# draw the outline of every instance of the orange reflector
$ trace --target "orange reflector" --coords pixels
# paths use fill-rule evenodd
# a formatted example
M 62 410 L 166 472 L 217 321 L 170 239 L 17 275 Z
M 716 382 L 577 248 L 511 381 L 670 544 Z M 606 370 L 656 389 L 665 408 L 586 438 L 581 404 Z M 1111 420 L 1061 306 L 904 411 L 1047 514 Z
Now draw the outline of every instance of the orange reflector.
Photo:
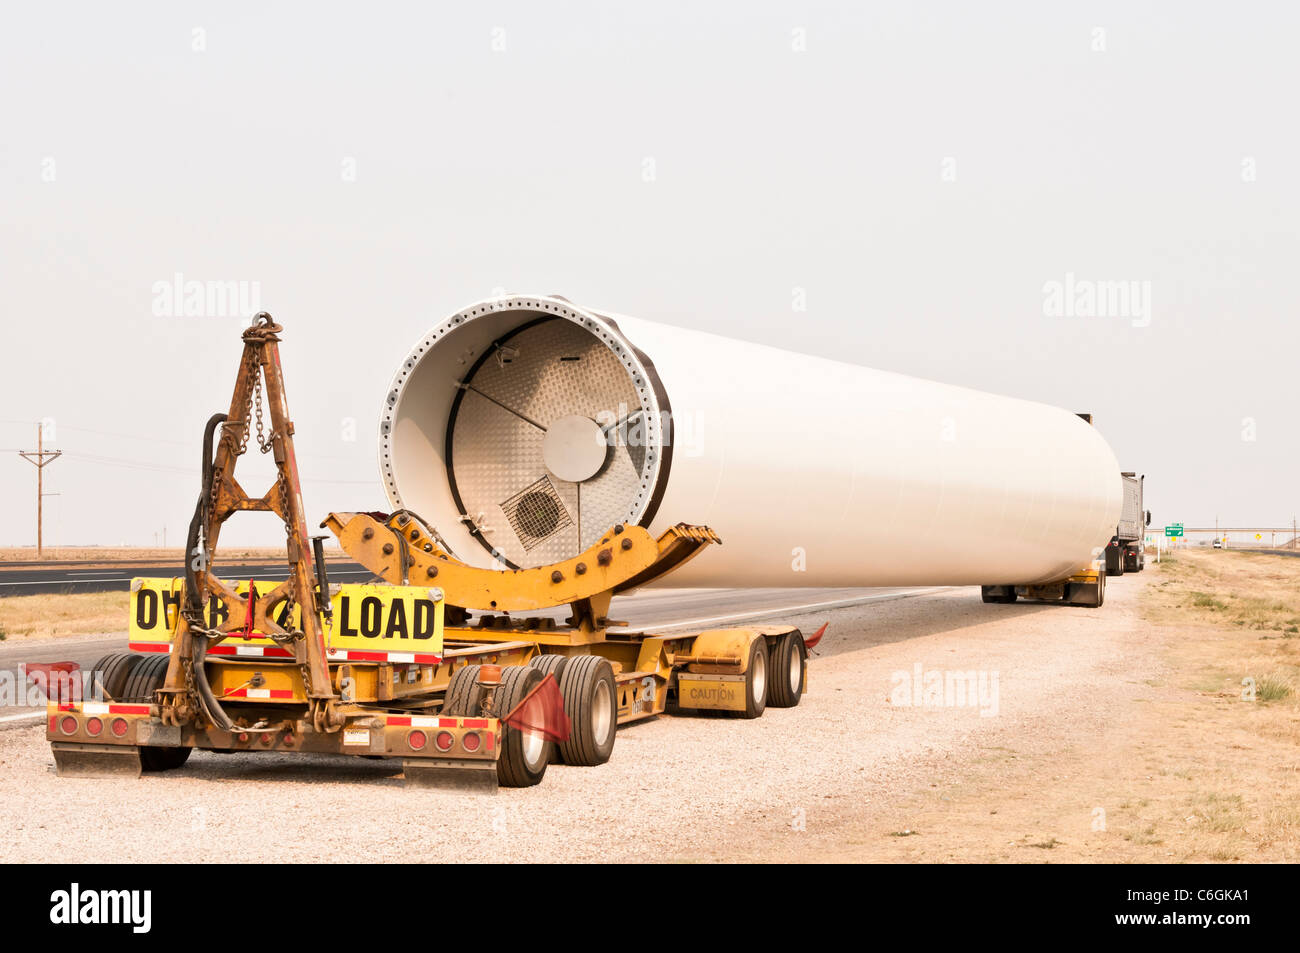
M 413 730 L 408 734 L 407 739 L 408 746 L 414 750 L 421 750 L 426 746 L 427 740 L 427 736 L 423 731 L 417 730 Z
M 454 744 L 454 736 L 449 732 L 444 730 L 439 732 L 435 737 L 435 746 L 441 751 L 445 752 L 450 750 Z
M 481 742 L 481 738 L 478 732 L 469 732 L 462 738 L 462 744 L 466 751 L 471 752 L 475 752 L 480 748 Z

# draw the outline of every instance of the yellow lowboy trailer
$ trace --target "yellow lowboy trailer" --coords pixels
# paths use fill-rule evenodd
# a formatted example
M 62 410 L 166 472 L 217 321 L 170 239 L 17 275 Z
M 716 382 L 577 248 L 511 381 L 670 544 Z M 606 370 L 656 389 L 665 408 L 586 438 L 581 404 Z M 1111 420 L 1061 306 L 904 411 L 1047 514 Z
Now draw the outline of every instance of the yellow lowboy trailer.
M 795 707 L 806 688 L 808 642 L 791 626 L 751 626 L 680 635 L 625 633 L 608 616 L 612 598 L 666 574 L 719 540 L 709 528 L 679 524 L 656 538 L 640 526 L 615 525 L 591 548 L 574 559 L 535 569 L 500 571 L 474 568 L 455 559 L 416 514 L 333 513 L 324 521 L 346 551 L 383 581 L 380 585 L 328 584 L 319 536 L 308 540 L 278 353 L 279 328 L 263 313 L 244 334 L 244 354 L 229 414 L 210 419 L 204 438 L 203 483 L 187 547 L 192 559 L 184 578 L 134 580 L 128 652 L 111 653 L 93 666 L 94 699 L 59 699 L 49 705 L 47 731 L 59 775 L 131 774 L 181 767 L 194 748 L 224 752 L 309 752 L 402 759 L 406 783 L 487 787 L 536 785 L 552 760 L 574 765 L 600 765 L 611 757 L 617 726 L 675 709 L 720 709 L 753 719 L 771 707 Z M 248 509 L 279 514 L 286 528 L 289 579 L 282 584 L 228 583 L 209 570 L 221 526 L 232 514 Z M 513 719 L 548 676 L 555 680 L 570 727 L 558 741 Z M 277 482 L 262 498 L 249 498 L 233 477 L 235 462 L 246 449 L 255 413 L 258 443 L 277 463 Z M 262 433 L 262 383 L 270 405 L 270 434 Z M 557 621 L 548 610 L 567 606 L 569 617 Z

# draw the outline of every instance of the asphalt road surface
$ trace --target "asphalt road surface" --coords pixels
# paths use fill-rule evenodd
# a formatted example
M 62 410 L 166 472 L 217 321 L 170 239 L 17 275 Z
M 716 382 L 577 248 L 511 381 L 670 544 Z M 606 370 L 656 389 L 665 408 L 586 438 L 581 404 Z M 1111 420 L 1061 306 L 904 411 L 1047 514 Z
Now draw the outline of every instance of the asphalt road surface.
M 159 565 L 102 566 L 97 568 L 73 567 L 14 568 L 0 567 L 0 597 L 22 595 L 126 591 L 134 577 L 175 577 L 181 573 L 181 567 L 174 563 Z M 271 580 L 282 580 L 288 577 L 287 563 L 280 562 L 243 565 L 215 566 L 219 575 L 237 580 L 251 578 Z M 327 561 L 330 582 L 362 582 L 374 575 L 357 563 L 350 561 Z
M 654 589 L 614 598 L 609 617 L 628 622 L 627 631 L 688 631 L 763 620 L 776 620 L 795 614 L 807 614 L 835 608 L 926 596 L 948 590 L 937 588 L 789 589 Z M 18 665 L 26 663 L 72 661 L 87 669 L 108 652 L 127 650 L 125 632 L 91 636 L 17 641 L 0 643 L 0 677 L 17 686 Z M 7 697 L 0 707 L 0 726 L 29 723 L 45 709 L 15 707 Z M 566 616 L 568 609 L 558 609 L 551 612 Z

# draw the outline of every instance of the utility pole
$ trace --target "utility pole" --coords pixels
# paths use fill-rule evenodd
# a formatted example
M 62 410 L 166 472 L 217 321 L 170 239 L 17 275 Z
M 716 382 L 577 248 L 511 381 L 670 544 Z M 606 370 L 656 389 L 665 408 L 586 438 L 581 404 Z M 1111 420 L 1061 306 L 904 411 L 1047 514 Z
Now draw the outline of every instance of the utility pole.
M 62 451 L 58 450 L 45 451 L 43 445 L 43 425 L 37 424 L 38 434 L 37 451 L 20 451 L 19 455 L 33 464 L 37 467 L 38 482 L 37 489 L 37 553 L 39 558 L 43 553 L 43 538 L 42 533 L 43 511 L 43 470 L 45 466 L 60 456 Z

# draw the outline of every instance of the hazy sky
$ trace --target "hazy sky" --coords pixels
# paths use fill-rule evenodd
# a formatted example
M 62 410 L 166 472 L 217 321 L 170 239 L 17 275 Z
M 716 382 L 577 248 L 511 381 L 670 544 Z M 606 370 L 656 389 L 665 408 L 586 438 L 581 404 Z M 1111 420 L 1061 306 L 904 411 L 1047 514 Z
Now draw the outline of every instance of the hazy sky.
M 12 451 L 31 448 L 42 417 L 63 457 L 47 467 L 47 544 L 152 544 L 162 529 L 179 545 L 196 496 L 202 422 L 227 406 L 240 349 L 240 318 L 168 312 L 160 282 L 238 282 L 286 327 L 282 348 L 309 514 L 385 506 L 375 461 L 376 421 L 387 381 L 411 344 L 444 315 L 497 290 L 561 294 L 583 304 L 1091 412 L 1125 468 L 1144 471 L 1155 522 L 1289 523 L 1297 508 L 1297 264 L 1300 260 L 1297 7 L 1277 4 L 661 3 L 322 4 L 7 4 L 0 29 L 0 272 L 4 330 L 0 353 L 0 546 L 34 542 L 35 470 Z M 277 542 L 283 534 L 264 518 L 233 519 L 222 542 Z M 1129 300 L 1088 297 L 1121 282 Z

